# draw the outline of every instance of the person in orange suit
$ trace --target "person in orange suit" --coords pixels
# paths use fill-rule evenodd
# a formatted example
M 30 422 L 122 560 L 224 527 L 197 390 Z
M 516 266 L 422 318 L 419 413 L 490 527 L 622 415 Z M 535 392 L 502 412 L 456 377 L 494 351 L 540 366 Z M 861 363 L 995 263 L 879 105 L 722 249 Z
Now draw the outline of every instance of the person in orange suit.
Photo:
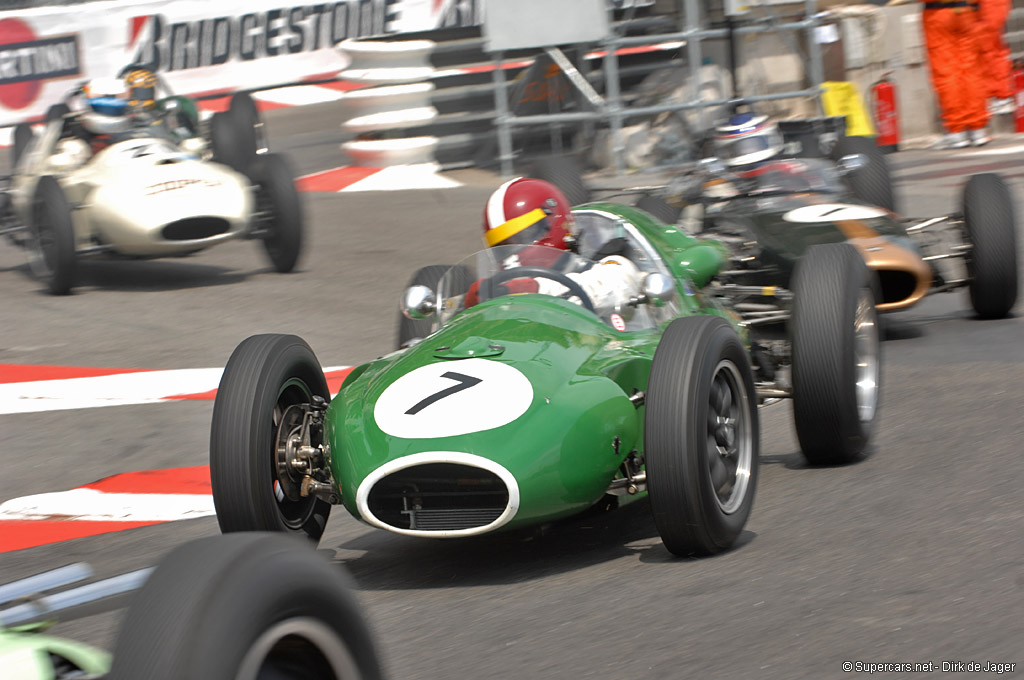
M 983 89 L 988 101 L 989 112 L 993 115 L 1012 113 L 1014 109 L 1014 93 L 1012 85 L 1010 51 L 1003 38 L 1004 29 L 1011 9 L 1012 0 L 979 0 L 979 21 L 977 27 L 977 40 Z
M 979 56 L 977 44 L 979 16 L 976 0 L 925 0 L 922 18 L 923 29 L 934 87 L 937 94 L 942 117 L 947 133 L 938 146 L 942 148 L 963 148 L 971 144 L 979 146 L 991 141 L 986 130 L 989 115 L 986 106 L 986 94 L 977 76 Z

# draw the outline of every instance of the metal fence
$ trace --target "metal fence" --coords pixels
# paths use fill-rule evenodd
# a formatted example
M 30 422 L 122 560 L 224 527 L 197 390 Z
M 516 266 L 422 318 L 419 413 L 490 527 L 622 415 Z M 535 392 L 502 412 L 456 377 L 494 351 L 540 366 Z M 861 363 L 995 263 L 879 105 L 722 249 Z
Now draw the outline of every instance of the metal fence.
M 699 70 L 703 62 L 702 41 L 756 33 L 796 31 L 805 33 L 805 68 L 810 86 L 806 89 L 743 97 L 749 102 L 819 96 L 823 73 L 821 51 L 814 31 L 821 23 L 817 15 L 815 0 L 804 0 L 801 19 L 784 21 L 765 3 L 767 11 L 763 16 L 724 28 L 707 28 L 705 7 L 697 0 L 680 0 L 680 30 L 670 33 L 629 37 L 611 35 L 604 40 L 600 47 L 608 53 L 603 62 L 604 96 L 600 97 L 586 86 L 586 82 L 574 77 L 571 65 L 559 62 L 557 50 L 548 50 L 550 56 L 563 68 L 591 105 L 588 110 L 540 115 L 514 115 L 508 107 L 508 87 L 502 66 L 505 57 L 499 52 L 495 54 L 494 80 L 496 113 L 495 124 L 498 130 L 499 158 L 502 175 L 512 175 L 514 158 L 512 138 L 513 128 L 556 123 L 591 122 L 607 125 L 611 132 L 614 169 L 620 175 L 625 169 L 624 155 L 625 151 L 622 129 L 627 120 L 652 116 L 662 113 L 696 109 L 699 116 L 704 109 L 728 104 L 731 99 L 703 100 L 695 93 L 699 80 Z M 659 41 L 685 41 L 687 60 L 694 92 L 683 100 L 654 106 L 627 106 L 621 97 L 616 50 Z M 735 61 L 735 50 L 731 50 Z

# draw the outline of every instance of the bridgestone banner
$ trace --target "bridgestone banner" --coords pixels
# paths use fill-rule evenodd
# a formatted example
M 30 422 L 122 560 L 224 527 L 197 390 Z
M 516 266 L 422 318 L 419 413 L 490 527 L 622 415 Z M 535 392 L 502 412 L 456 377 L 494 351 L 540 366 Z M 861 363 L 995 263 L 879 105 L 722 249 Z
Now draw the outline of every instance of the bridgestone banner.
M 126 64 L 141 64 L 158 72 L 177 94 L 199 95 L 238 90 L 256 90 L 333 76 L 348 64 L 336 47 L 342 40 L 482 24 L 484 0 L 348 0 L 305 4 L 268 0 L 120 0 L 0 12 L 0 126 L 40 118 L 51 105 L 62 100 L 69 90 L 88 78 L 116 76 Z M 652 5 L 653 0 L 609 0 L 610 10 Z

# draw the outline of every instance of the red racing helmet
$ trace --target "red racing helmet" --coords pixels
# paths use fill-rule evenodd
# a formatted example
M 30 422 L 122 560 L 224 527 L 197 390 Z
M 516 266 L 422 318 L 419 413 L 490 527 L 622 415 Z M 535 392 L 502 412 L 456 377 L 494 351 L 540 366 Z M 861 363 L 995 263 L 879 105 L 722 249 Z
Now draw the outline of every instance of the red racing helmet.
M 573 220 L 570 203 L 565 196 L 555 185 L 543 180 L 520 177 L 504 183 L 490 196 L 486 204 L 483 218 L 484 240 L 489 247 L 504 245 L 543 245 L 565 250 L 569 248 L 567 237 L 571 235 Z

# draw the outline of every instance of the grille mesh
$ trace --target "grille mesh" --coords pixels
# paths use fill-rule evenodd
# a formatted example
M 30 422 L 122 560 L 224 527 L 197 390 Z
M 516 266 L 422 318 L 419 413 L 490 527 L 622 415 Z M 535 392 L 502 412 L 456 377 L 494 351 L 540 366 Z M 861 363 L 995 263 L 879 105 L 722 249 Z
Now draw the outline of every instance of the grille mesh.
M 377 519 L 398 529 L 431 532 L 466 530 L 487 526 L 499 518 L 508 506 L 509 494 L 504 482 L 492 472 L 476 467 L 450 463 L 430 463 L 402 469 L 377 481 L 367 497 L 369 509 Z

